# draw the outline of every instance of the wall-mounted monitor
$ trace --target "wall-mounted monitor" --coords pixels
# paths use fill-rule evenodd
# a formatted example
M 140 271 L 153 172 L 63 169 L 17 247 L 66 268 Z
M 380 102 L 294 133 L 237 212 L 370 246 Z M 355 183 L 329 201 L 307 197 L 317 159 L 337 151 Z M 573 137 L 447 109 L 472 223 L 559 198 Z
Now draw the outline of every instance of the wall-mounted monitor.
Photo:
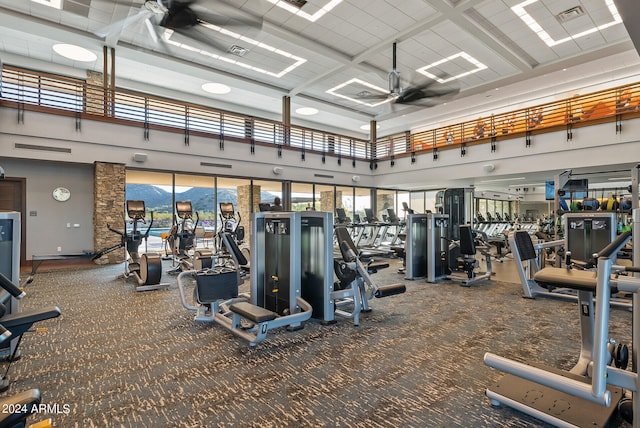
M 562 187 L 565 192 L 561 199 L 582 200 L 588 197 L 588 179 L 578 179 L 574 180 L 570 180 Z M 554 194 L 555 190 L 554 181 L 547 181 L 545 184 L 545 200 L 554 200 Z

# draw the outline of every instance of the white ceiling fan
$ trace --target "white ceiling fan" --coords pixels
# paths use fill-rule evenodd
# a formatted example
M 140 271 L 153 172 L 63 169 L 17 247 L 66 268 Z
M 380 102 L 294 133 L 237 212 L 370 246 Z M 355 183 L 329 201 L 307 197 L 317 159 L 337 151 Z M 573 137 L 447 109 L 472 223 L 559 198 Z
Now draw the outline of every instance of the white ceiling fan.
M 262 26 L 262 19 L 244 14 L 235 7 L 222 0 L 208 0 L 211 5 L 206 8 L 198 5 L 196 0 L 183 1 L 173 0 L 149 0 L 142 5 L 137 13 L 107 26 L 95 32 L 97 36 L 103 38 L 108 45 L 115 45 L 124 29 L 143 24 L 154 44 L 158 44 L 167 29 L 200 42 L 208 46 L 225 52 L 229 48 L 205 27 L 208 25 L 229 28 L 240 29 L 240 31 L 253 30 L 260 30 Z

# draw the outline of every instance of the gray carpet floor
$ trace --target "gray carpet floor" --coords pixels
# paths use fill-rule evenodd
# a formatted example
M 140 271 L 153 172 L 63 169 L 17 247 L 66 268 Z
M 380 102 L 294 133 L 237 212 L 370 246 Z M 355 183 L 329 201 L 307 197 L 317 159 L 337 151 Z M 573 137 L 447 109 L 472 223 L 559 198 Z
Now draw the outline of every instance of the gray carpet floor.
M 523 300 L 519 285 L 495 280 L 468 288 L 449 282 L 429 285 L 423 281 L 406 281 L 407 293 L 371 301 L 372 313 L 364 314 L 357 328 L 347 319 L 326 327 L 312 320 L 296 333 L 278 329 L 254 349 L 218 325 L 193 322 L 193 313 L 182 308 L 174 278 L 165 274 L 163 278 L 172 284 L 169 290 L 136 293 L 132 284 L 116 278 L 123 265 L 89 267 L 39 272 L 21 306 L 26 309 L 54 304 L 61 308 L 63 316 L 38 324 L 48 328 L 47 334 L 27 334 L 21 346 L 24 355 L 12 368 L 10 393 L 39 387 L 45 404 L 57 405 L 62 411 L 34 416 L 33 421 L 51 416 L 55 427 L 514 427 L 545 426 L 541 422 L 505 407 L 492 408 L 483 391 L 503 375 L 483 364 L 483 354 L 488 351 L 523 361 L 533 361 L 567 369 L 575 363 L 579 347 L 578 305 L 550 299 Z M 610 334 L 619 341 L 630 343 L 631 312 L 613 309 Z M 380 285 L 403 281 L 396 271 L 401 261 L 391 260 L 392 267 L 373 276 Z M 627 426 L 617 419 L 613 425 Z

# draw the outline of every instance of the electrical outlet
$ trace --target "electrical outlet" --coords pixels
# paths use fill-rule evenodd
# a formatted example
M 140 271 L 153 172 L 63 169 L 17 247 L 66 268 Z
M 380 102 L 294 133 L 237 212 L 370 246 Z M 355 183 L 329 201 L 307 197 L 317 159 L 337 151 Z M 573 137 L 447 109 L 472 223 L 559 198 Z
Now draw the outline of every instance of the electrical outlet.
M 60 246 L 58 246 L 57 249 L 58 252 L 61 252 L 62 251 L 62 247 Z

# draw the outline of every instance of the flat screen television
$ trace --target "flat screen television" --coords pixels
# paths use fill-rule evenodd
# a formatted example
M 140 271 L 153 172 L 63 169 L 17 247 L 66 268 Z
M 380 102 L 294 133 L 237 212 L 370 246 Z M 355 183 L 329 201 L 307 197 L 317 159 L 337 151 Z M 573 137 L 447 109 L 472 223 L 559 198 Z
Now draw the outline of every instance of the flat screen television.
M 566 192 L 562 199 L 582 200 L 588 197 L 588 179 L 577 179 L 575 180 L 570 180 L 562 187 Z M 555 190 L 554 185 L 554 181 L 547 181 L 545 184 L 545 200 L 554 200 L 554 194 Z

